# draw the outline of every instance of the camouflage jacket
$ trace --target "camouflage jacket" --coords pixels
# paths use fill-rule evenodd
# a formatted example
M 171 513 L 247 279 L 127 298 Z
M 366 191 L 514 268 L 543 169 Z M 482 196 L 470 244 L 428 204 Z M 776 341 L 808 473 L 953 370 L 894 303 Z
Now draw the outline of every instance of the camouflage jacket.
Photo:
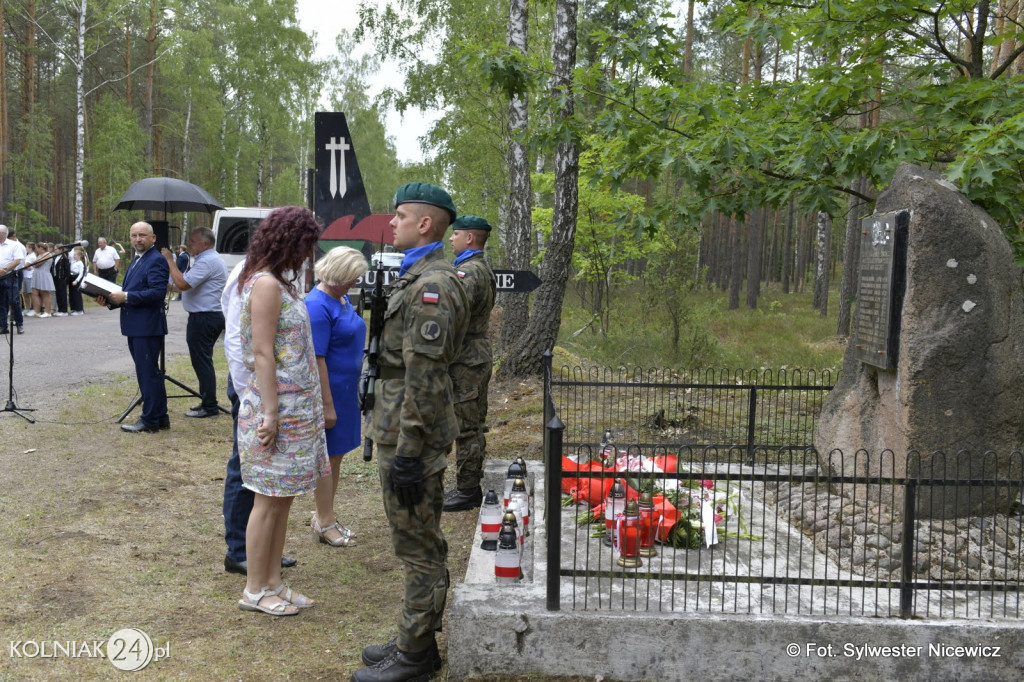
M 448 369 L 457 352 L 462 346 L 469 318 L 468 300 L 451 264 L 445 260 L 443 250 L 436 250 L 425 255 L 391 285 L 382 334 L 379 360 L 381 375 L 375 403 L 367 424 L 367 435 L 377 443 L 396 446 L 396 456 L 419 457 L 425 445 L 435 450 L 445 450 L 460 432 L 453 408 L 453 391 Z
M 488 328 L 491 311 L 494 305 L 496 293 L 496 287 L 494 274 L 484 254 L 479 252 L 456 266 L 456 272 L 465 289 L 470 308 L 470 316 L 464 343 L 458 353 L 454 364 L 470 366 L 482 364 L 491 364 L 492 360 L 491 346 L 488 336 Z
M 479 388 L 490 376 L 493 362 L 490 340 L 487 335 L 490 314 L 494 304 L 496 289 L 494 275 L 484 253 L 472 255 L 456 267 L 456 272 L 466 291 L 470 309 L 470 318 L 465 339 L 449 371 L 452 378 L 456 403 L 477 398 Z

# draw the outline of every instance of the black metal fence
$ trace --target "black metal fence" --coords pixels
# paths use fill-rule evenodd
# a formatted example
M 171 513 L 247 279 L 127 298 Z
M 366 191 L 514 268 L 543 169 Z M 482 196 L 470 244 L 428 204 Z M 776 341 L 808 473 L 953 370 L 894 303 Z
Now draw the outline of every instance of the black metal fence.
M 757 448 L 810 445 L 822 401 L 834 383 L 833 372 L 796 369 L 768 370 L 743 370 L 711 369 L 679 371 L 660 369 L 621 369 L 570 367 L 551 369 L 551 356 L 546 356 L 545 405 L 557 405 L 559 415 L 565 426 L 565 447 L 574 448 L 596 445 L 605 431 L 610 431 L 616 441 L 646 447 L 669 444 L 711 445 L 731 448 L 735 454 L 742 448 L 749 455 Z M 549 409 L 545 423 L 553 416 Z
M 1024 541 L 1021 512 L 1024 501 L 1024 457 L 1021 452 L 976 454 L 831 452 L 821 460 L 810 446 L 753 449 L 729 447 L 658 443 L 617 444 L 608 468 L 586 466 L 598 449 L 598 442 L 582 443 L 563 438 L 574 430 L 563 415 L 591 415 L 587 407 L 552 402 L 547 405 L 546 442 L 548 565 L 548 608 L 721 612 L 935 618 L 1021 618 L 1024 581 Z M 628 485 L 630 498 L 645 489 L 657 493 L 658 540 L 652 556 L 639 556 L 640 567 L 621 566 L 621 559 L 632 551 L 627 542 L 608 548 L 602 509 L 595 520 L 592 506 L 601 504 L 613 477 Z M 585 396 L 566 385 L 563 396 Z

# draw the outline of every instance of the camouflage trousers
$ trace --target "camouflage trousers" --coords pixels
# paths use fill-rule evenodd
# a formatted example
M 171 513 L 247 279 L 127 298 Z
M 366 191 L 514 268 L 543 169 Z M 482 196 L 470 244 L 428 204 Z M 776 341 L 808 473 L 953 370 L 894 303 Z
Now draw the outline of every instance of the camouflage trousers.
M 403 562 L 405 575 L 403 606 L 398 625 L 397 646 L 403 651 L 414 653 L 425 650 L 434 639 L 434 633 L 441 630 L 449 583 L 447 567 L 448 546 L 440 526 L 443 500 L 444 451 L 424 453 L 425 470 L 431 470 L 433 461 L 440 456 L 442 469 L 426 477 L 424 497 L 412 510 L 400 505 L 391 488 L 390 479 L 390 468 L 395 455 L 395 446 L 377 444 L 379 471 L 383 495 L 384 510 L 390 526 L 393 546 L 397 558 Z
M 468 490 L 479 488 L 483 477 L 483 469 L 486 452 L 485 426 L 488 409 L 488 388 L 491 371 L 491 366 L 487 365 L 482 367 L 472 379 L 476 389 L 467 399 L 455 402 L 454 408 L 459 428 L 459 434 L 456 440 L 456 486 L 460 489 Z M 456 391 L 458 396 L 458 385 Z

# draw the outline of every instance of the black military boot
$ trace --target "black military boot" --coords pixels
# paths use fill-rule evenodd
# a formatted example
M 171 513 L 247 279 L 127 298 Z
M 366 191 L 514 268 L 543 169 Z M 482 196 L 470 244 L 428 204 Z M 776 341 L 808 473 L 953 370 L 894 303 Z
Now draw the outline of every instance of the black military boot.
M 364 664 L 368 666 L 372 666 L 377 664 L 398 651 L 396 640 L 393 639 L 382 645 L 372 645 L 364 648 L 361 657 Z M 433 659 L 434 671 L 440 670 L 443 664 L 439 652 L 436 641 L 432 641 L 427 650 Z
M 426 682 L 434 673 L 436 669 L 435 664 L 440 662 L 435 659 L 430 649 L 415 653 L 405 653 L 396 648 L 393 652 L 381 661 L 372 666 L 362 668 L 356 671 L 351 678 L 352 682 Z
M 451 489 L 445 492 L 442 510 L 446 512 L 470 510 L 481 506 L 483 496 L 481 488 L 477 487 L 473 489 Z

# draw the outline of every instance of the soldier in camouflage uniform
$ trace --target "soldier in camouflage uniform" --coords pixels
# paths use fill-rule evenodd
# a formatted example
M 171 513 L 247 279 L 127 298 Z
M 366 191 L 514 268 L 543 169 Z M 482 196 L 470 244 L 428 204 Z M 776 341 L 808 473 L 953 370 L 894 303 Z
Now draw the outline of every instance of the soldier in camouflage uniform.
M 443 511 L 461 511 L 479 507 L 482 500 L 481 484 L 486 447 L 484 429 L 487 413 L 488 386 L 493 365 L 490 341 L 487 335 L 490 314 L 494 304 L 496 291 L 495 277 L 483 249 L 492 227 L 484 218 L 466 215 L 458 218 L 452 225 L 452 234 L 449 241 L 456 256 L 454 266 L 466 292 L 470 307 L 470 321 L 463 345 L 449 371 L 453 381 L 455 400 L 455 411 L 459 425 L 459 435 L 456 441 L 456 487 L 445 492 Z
M 392 221 L 395 247 L 405 253 L 398 279 L 392 283 L 380 343 L 380 375 L 375 402 L 367 423 L 367 436 L 376 443 L 385 511 L 390 525 L 395 554 L 405 565 L 404 601 L 396 640 L 363 649 L 362 660 L 368 666 L 355 672 L 352 682 L 395 682 L 426 678 L 442 667 L 434 636 L 440 628 L 448 590 L 447 547 L 440 525 L 446 455 L 458 433 L 448 368 L 462 344 L 469 318 L 468 301 L 453 267 L 443 258 L 443 235 L 457 213 L 448 192 L 427 183 L 410 183 L 399 188 L 395 198 L 396 214 Z

